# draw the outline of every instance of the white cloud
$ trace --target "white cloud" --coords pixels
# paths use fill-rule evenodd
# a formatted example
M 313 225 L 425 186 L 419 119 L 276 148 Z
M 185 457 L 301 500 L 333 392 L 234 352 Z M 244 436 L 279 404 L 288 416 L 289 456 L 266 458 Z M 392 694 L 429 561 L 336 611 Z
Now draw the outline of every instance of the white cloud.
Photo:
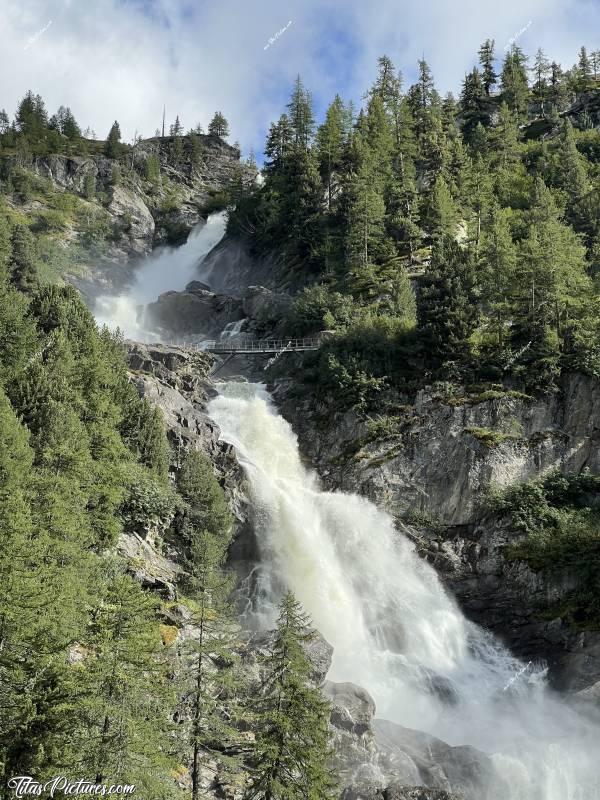
M 282 109 L 295 74 L 299 71 L 321 105 L 339 91 L 358 100 L 373 78 L 377 56 L 386 51 L 412 80 L 415 61 L 423 54 L 431 64 L 440 90 L 457 88 L 464 72 L 473 64 L 479 44 L 487 37 L 495 38 L 500 54 L 508 40 L 531 22 L 518 41 L 530 54 L 541 44 L 553 58 L 571 65 L 581 44 L 596 46 L 587 33 L 597 28 L 600 11 L 595 0 L 507 0 L 501 4 L 471 0 L 423 0 L 381 0 L 367 4 L 361 0 L 279 0 L 224 0 L 197 4 L 189 0 L 96 0 L 84 3 L 73 0 L 4 0 L 0 26 L 0 102 L 11 114 L 28 87 L 42 94 L 51 112 L 61 104 L 70 105 L 83 127 L 90 125 L 103 137 L 116 117 L 128 139 L 136 129 L 149 136 L 160 125 L 163 102 L 170 121 L 178 113 L 185 127 L 207 122 L 217 108 L 231 120 L 232 136 L 246 146 L 261 146 L 264 128 Z M 292 20 L 292 24 L 265 50 L 265 45 Z

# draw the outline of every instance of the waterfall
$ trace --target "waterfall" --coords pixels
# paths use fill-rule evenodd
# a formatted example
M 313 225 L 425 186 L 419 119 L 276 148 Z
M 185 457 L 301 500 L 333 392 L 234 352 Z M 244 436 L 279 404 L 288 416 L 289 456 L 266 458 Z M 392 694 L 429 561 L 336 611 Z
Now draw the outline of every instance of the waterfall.
M 106 324 L 111 329 L 119 328 L 126 337 L 141 341 L 160 341 L 160 335 L 148 328 L 148 323 L 144 321 L 144 306 L 156 300 L 161 293 L 171 290 L 182 291 L 190 281 L 203 279 L 199 267 L 206 256 L 224 236 L 226 225 L 226 212 L 219 212 L 209 216 L 205 225 L 196 227 L 190 234 L 186 243 L 176 248 L 166 247 L 158 249 L 145 259 L 136 273 L 134 283 L 120 296 L 102 296 L 97 299 L 94 310 L 97 321 L 100 325 Z
M 285 587 L 290 587 L 312 618 L 315 626 L 335 648 L 329 679 L 354 682 L 367 688 L 376 700 L 378 717 L 433 734 L 452 744 L 470 744 L 491 754 L 498 778 L 476 800 L 592 800 L 600 797 L 597 757 L 598 728 L 575 713 L 546 687 L 544 668 L 517 661 L 491 634 L 467 620 L 442 586 L 434 570 L 418 556 L 412 543 L 397 530 L 391 517 L 358 495 L 323 491 L 317 476 L 302 465 L 296 437 L 288 423 L 277 413 L 263 385 L 224 382 L 220 395 L 210 402 L 209 413 L 221 428 L 223 439 L 234 445 L 249 478 L 261 559 L 255 597 L 249 604 L 249 623 L 267 626 L 273 623 L 277 601 Z
M 223 330 L 220 335 L 220 340 L 227 340 L 235 337 L 239 335 L 243 326 L 248 320 L 247 318 L 243 318 L 243 319 L 228 323 Z

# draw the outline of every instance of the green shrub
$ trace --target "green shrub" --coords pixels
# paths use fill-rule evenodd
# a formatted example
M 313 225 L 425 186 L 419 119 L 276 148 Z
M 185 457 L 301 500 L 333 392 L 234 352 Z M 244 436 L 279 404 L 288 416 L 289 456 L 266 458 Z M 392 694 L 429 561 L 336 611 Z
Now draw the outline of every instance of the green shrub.
M 65 213 L 57 210 L 49 209 L 38 214 L 36 219 L 35 228 L 37 232 L 45 233 L 59 232 L 64 231 L 68 226 L 68 219 Z
M 316 285 L 304 289 L 294 300 L 288 313 L 288 323 L 291 335 L 300 336 L 318 331 L 342 328 L 350 324 L 355 310 L 355 304 L 352 297 L 337 292 L 333 292 L 323 285 Z
M 120 511 L 126 530 L 132 530 L 156 528 L 163 531 L 170 524 L 177 507 L 177 495 L 171 486 L 146 470 L 131 467 L 131 481 L 128 487 L 128 492 Z

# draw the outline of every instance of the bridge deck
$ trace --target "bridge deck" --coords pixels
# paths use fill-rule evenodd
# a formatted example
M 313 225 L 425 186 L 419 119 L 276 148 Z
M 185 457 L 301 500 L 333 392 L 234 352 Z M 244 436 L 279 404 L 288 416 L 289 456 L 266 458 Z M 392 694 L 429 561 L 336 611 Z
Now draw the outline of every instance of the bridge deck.
M 221 341 L 207 342 L 203 344 L 203 349 L 215 354 L 272 354 L 284 352 L 304 352 L 318 349 L 322 340 L 313 338 L 311 339 L 258 340 L 239 341 L 229 342 L 227 340 Z

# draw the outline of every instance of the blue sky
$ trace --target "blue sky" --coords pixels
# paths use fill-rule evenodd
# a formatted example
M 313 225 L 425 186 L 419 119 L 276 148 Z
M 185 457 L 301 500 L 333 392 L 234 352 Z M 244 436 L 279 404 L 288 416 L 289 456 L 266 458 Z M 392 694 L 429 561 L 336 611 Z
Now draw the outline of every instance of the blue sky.
M 501 3 L 478 0 L 370 0 L 201 0 L 3 0 L 0 18 L 0 105 L 12 114 L 19 99 L 29 87 L 42 94 L 51 113 L 61 104 L 70 105 L 83 127 L 89 125 L 103 137 L 116 117 L 129 140 L 136 131 L 151 136 L 159 124 L 164 102 L 171 121 L 178 113 L 186 129 L 201 121 L 205 126 L 216 109 L 222 110 L 232 125 L 231 141 L 238 139 L 245 150 L 262 150 L 265 130 L 284 108 L 295 75 L 300 71 L 320 114 L 336 92 L 358 103 L 374 77 L 378 54 L 387 53 L 404 73 L 406 85 L 414 79 L 417 59 L 424 54 L 432 67 L 440 92 L 458 88 L 465 71 L 473 65 L 480 42 L 487 37 L 495 39 L 499 56 L 510 39 L 519 34 L 518 43 L 531 55 L 539 45 L 566 67 L 573 63 L 581 44 L 600 50 L 600 0 L 505 0 Z M 265 50 L 265 45 L 284 27 L 282 34 Z

